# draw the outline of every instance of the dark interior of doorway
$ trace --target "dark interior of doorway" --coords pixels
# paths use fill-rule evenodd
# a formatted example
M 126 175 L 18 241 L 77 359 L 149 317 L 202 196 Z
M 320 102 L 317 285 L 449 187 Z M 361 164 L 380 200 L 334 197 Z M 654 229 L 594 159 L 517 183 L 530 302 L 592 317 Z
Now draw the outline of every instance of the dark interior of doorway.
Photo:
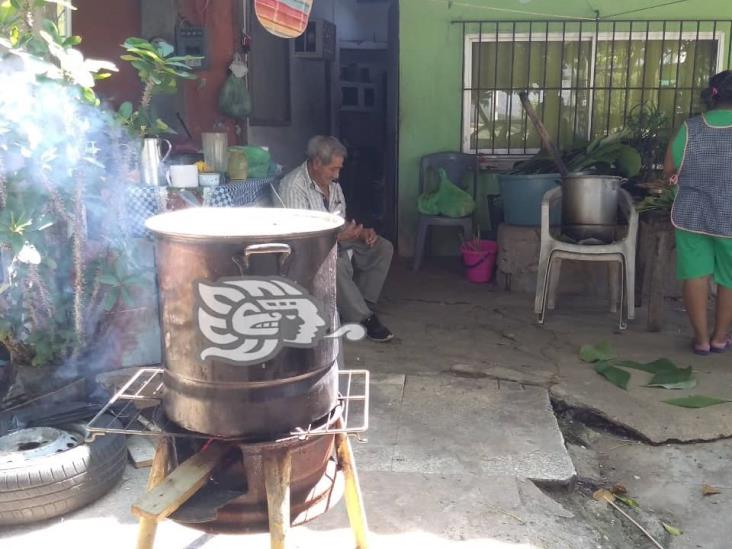
M 340 48 L 339 63 L 333 76 L 337 79 L 340 99 L 336 133 L 348 148 L 349 154 L 340 178 L 348 206 L 348 216 L 369 227 L 375 228 L 378 233 L 395 242 L 397 234 L 397 150 L 398 72 L 398 2 L 392 2 L 389 12 L 387 43 L 362 47 Z

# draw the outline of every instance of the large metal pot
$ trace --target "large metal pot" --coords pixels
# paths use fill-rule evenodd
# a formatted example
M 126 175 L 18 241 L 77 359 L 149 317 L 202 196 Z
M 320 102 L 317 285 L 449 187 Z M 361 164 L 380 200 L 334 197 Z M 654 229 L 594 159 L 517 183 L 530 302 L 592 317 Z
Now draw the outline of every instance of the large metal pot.
M 258 439 L 267 439 L 313 423 L 333 409 L 337 400 L 337 359 L 339 352 L 338 339 L 311 338 L 311 344 L 285 343 L 275 353 L 254 361 L 241 359 L 242 349 L 256 349 L 246 356 L 253 356 L 274 340 L 284 341 L 305 324 L 299 312 L 305 299 L 286 289 L 290 280 L 321 303 L 319 335 L 336 327 L 336 236 L 344 220 L 331 214 L 301 210 L 258 208 L 193 208 L 154 216 L 145 225 L 155 234 L 165 372 L 163 406 L 168 418 L 187 429 L 212 435 Z M 272 293 L 269 283 L 260 280 L 279 280 L 286 294 Z M 265 286 L 247 290 L 245 301 L 240 300 L 242 286 L 253 283 Z M 218 293 L 215 302 L 203 296 L 213 287 Z
M 619 177 L 598 175 L 571 174 L 562 180 L 562 217 L 563 233 L 577 241 L 593 238 L 606 242 L 613 240 L 617 222 L 618 194 L 623 179 Z

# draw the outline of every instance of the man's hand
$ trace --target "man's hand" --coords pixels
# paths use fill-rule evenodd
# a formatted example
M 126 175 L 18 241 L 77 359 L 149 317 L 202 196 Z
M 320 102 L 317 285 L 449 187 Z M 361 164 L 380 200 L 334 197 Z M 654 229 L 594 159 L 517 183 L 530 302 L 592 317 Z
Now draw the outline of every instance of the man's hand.
M 340 241 L 356 240 L 364 238 L 362 236 L 364 230 L 363 225 L 358 224 L 354 221 L 350 221 L 338 235 L 337 240 Z
M 361 238 L 365 244 L 369 247 L 373 247 L 376 243 L 379 238 L 374 229 L 366 228 L 361 232 Z

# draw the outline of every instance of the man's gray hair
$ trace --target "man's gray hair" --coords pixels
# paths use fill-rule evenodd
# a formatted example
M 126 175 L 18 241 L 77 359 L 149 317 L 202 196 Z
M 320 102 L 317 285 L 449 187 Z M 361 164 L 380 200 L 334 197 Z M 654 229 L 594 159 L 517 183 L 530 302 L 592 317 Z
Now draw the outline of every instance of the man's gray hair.
M 307 146 L 307 158 L 311 161 L 318 159 L 322 165 L 329 165 L 335 156 L 345 159 L 347 155 L 347 149 L 336 137 L 330 136 L 317 135 L 310 139 Z

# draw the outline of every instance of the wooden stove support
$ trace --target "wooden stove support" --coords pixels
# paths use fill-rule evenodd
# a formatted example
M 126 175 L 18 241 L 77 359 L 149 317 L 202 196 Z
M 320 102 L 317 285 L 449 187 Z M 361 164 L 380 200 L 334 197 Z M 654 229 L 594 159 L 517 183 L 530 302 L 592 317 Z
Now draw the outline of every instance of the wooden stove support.
M 147 491 L 149 492 L 161 483 L 167 475 L 170 461 L 170 440 L 166 437 L 160 436 L 158 440 L 156 449 L 151 466 L 147 484 Z M 142 516 L 140 520 L 137 543 L 137 549 L 152 549 L 154 542 L 157 526 L 157 520 Z
M 343 472 L 345 484 L 344 497 L 350 525 L 356 541 L 356 549 L 368 549 L 368 530 L 367 521 L 355 463 L 348 434 L 335 434 L 335 440 L 337 457 L 339 466 Z
M 166 476 L 171 441 L 163 437 L 158 446 L 153 462 L 148 483 L 148 491 L 132 507 L 132 513 L 140 518 L 140 529 L 138 533 L 138 549 L 152 549 L 154 541 L 157 524 L 174 512 L 203 486 L 211 473 L 229 449 L 226 445 L 214 443 L 204 450 L 192 456 Z
M 286 541 L 291 523 L 290 503 L 291 455 L 289 451 L 280 451 L 264 455 L 263 466 L 266 488 L 271 549 L 287 549 Z M 339 470 L 343 471 L 345 485 L 344 498 L 350 525 L 356 541 L 356 549 L 368 549 L 367 533 L 368 529 L 355 463 L 348 434 L 335 434 L 335 447 Z
M 138 533 L 137 549 L 153 549 L 157 524 L 174 512 L 204 485 L 209 476 L 228 450 L 226 445 L 214 443 L 204 451 L 194 455 L 168 474 L 172 440 L 160 436 L 149 476 L 147 490 L 141 499 L 132 506 L 132 513 L 140 518 L 140 527 Z M 290 489 L 292 466 L 291 452 L 285 449 L 265 454 L 262 461 L 267 499 L 271 549 L 286 549 L 286 539 L 291 526 Z M 335 434 L 335 449 L 339 469 L 343 472 L 345 485 L 344 498 L 350 525 L 356 541 L 356 549 L 368 549 L 368 527 L 355 463 L 348 434 Z
M 263 467 L 265 480 L 271 549 L 285 549 L 286 537 L 291 525 L 290 502 L 290 492 L 291 470 L 292 465 L 291 454 L 290 450 L 271 452 L 263 456 Z

